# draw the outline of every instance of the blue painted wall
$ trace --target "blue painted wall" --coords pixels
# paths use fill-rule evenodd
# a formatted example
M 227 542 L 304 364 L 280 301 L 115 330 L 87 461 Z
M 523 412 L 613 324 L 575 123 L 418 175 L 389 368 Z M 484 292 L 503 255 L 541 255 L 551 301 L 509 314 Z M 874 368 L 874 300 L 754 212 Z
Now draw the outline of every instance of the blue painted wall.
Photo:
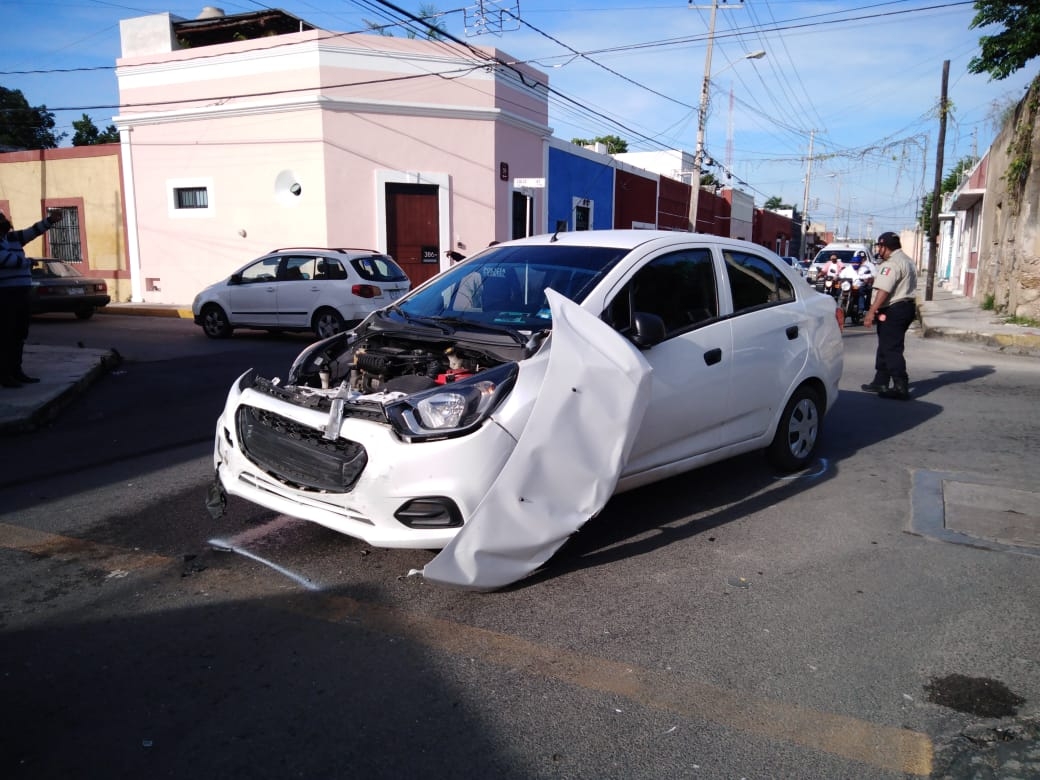
M 568 231 L 574 230 L 572 219 L 572 198 L 588 199 L 593 202 L 591 229 L 608 229 L 613 227 L 614 209 L 614 168 L 610 165 L 588 159 L 581 155 L 550 147 L 548 151 L 547 196 L 548 222 L 547 230 L 554 233 L 558 221 L 566 222 Z

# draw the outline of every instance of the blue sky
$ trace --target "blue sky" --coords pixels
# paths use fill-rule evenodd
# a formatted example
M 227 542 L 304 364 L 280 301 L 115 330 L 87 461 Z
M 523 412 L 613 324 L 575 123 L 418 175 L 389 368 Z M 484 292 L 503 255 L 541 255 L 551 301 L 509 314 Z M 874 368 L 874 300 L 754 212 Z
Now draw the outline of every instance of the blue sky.
M 809 215 L 815 220 L 859 236 L 911 226 L 920 196 L 934 187 L 943 60 L 950 60 L 948 93 L 953 109 L 947 125 L 944 172 L 960 159 L 986 150 L 994 138 L 1002 109 L 1018 100 L 1040 68 L 1040 60 L 1002 81 L 967 73 L 967 63 L 978 51 L 979 30 L 968 29 L 975 12 L 971 2 L 934 0 L 749 0 L 720 2 L 712 48 L 711 87 L 705 148 L 722 180 L 729 174 L 761 204 L 772 195 L 801 208 L 811 134 L 814 156 L 809 192 Z M 548 75 L 551 88 L 550 122 L 557 137 L 568 139 L 612 134 L 627 139 L 631 151 L 695 148 L 697 115 L 708 37 L 711 0 L 484 0 L 484 6 L 505 24 L 478 25 L 478 0 L 419 2 L 394 1 L 396 6 L 416 13 L 422 5 L 438 9 L 446 31 L 473 44 L 496 47 L 513 59 L 534 64 Z M 46 105 L 55 115 L 59 130 L 72 134 L 71 122 L 86 113 L 102 128 L 119 112 L 114 64 L 119 55 L 119 20 L 165 11 L 192 20 L 208 3 L 231 15 L 276 6 L 327 30 L 346 32 L 366 30 L 366 20 L 386 24 L 399 16 L 376 0 L 289 0 L 269 5 L 249 0 L 203 0 L 187 5 L 178 0 L 4 0 L 4 46 L 0 48 L 0 86 L 21 90 L 31 105 Z M 765 58 L 748 60 L 746 54 L 765 50 Z

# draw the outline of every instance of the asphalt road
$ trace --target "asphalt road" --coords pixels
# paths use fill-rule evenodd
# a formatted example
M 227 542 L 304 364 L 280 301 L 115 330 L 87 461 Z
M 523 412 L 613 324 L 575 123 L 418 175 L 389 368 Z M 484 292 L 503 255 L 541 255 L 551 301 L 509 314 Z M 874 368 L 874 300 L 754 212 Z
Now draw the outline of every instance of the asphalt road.
M 1020 509 L 986 508 L 1006 518 L 1037 517 L 1035 469 L 1039 444 L 1040 361 L 911 336 L 908 354 L 917 400 L 891 403 L 857 390 L 871 376 L 873 333 L 849 328 L 842 398 L 831 414 L 819 465 L 793 479 L 776 474 L 755 454 L 617 497 L 537 575 L 501 592 L 485 594 L 447 590 L 407 575 L 431 558 L 427 551 L 383 550 L 233 500 L 228 515 L 215 523 L 204 508 L 213 424 L 229 383 L 248 366 L 282 375 L 307 337 L 239 334 L 227 342 L 208 342 L 190 322 L 146 317 L 104 317 L 88 322 L 34 322 L 32 340 L 118 348 L 125 361 L 43 430 L 5 439 L 0 494 L 0 773 L 5 777 L 295 777 L 838 778 L 967 777 L 963 734 L 1022 725 L 1040 703 L 1040 559 L 1028 550 L 946 542 L 914 526 L 916 486 L 934 474 L 952 485 L 983 485 Z M 984 739 L 970 746 L 973 756 L 990 761 Z M 967 688 L 977 694 L 966 704 L 951 695 Z

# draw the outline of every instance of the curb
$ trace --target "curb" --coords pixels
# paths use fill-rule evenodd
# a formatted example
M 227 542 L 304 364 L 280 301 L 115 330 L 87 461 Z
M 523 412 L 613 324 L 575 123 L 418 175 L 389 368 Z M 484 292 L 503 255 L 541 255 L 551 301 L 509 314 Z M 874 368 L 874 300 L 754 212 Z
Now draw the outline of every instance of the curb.
M 1040 335 L 1029 333 L 980 333 L 961 329 L 942 326 L 929 326 L 921 319 L 922 328 L 921 335 L 925 338 L 942 338 L 961 341 L 993 349 L 1004 353 L 1040 357 Z
M 174 317 L 182 319 L 193 319 L 194 315 L 190 308 L 180 308 L 175 306 L 127 304 L 110 305 L 97 309 L 97 313 L 102 314 L 151 316 L 166 317 Z

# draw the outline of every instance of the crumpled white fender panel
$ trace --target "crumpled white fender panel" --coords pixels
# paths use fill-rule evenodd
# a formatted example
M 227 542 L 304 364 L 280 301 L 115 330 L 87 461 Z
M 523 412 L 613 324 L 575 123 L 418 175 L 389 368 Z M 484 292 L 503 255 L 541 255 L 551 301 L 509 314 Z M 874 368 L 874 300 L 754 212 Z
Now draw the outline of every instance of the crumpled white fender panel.
M 423 577 L 434 582 L 476 589 L 495 589 L 517 581 L 542 566 L 571 535 L 604 506 L 614 490 L 643 417 L 650 395 L 650 365 L 631 344 L 605 323 L 550 288 L 546 291 L 554 324 L 547 372 L 530 418 L 508 462 L 464 527 L 422 571 Z

